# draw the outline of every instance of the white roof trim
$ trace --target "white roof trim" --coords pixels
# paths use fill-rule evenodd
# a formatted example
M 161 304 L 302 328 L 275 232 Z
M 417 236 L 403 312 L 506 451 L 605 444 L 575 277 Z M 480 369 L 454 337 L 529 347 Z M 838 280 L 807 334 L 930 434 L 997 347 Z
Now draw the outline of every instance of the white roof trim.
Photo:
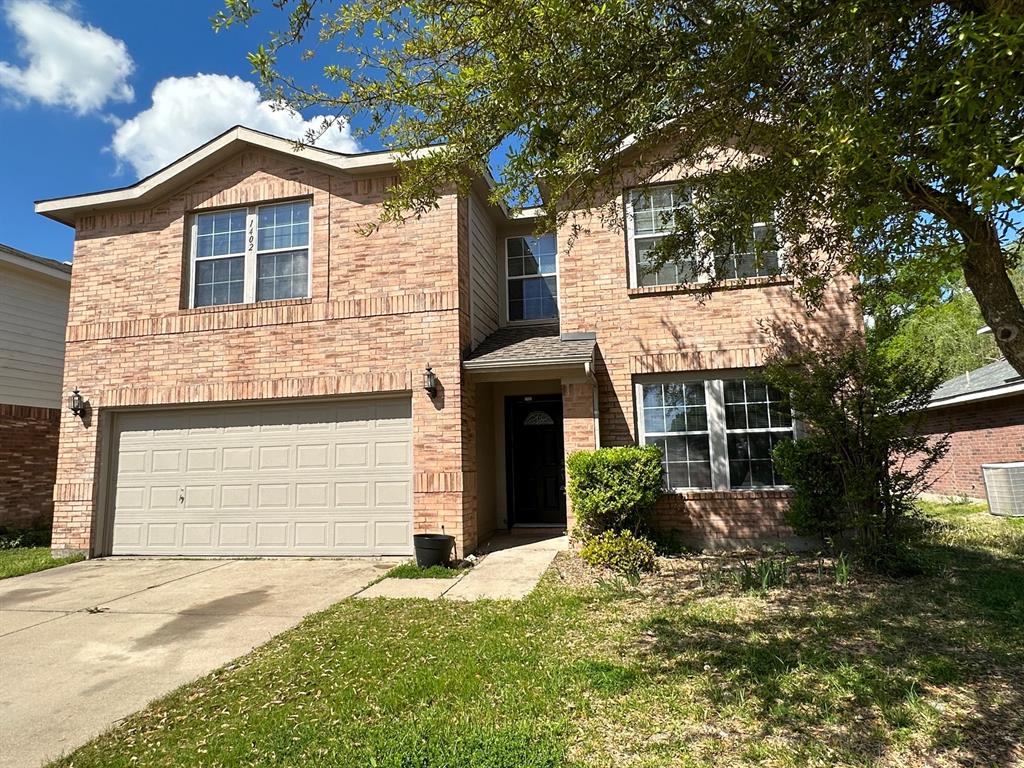
M 352 155 L 348 155 L 303 144 L 297 150 L 295 141 L 264 133 L 241 126 L 236 126 L 162 169 L 129 187 L 82 195 L 36 201 L 36 212 L 72 226 L 76 215 L 103 208 L 143 203 L 159 196 L 170 185 L 186 177 L 199 175 L 212 165 L 215 158 L 239 142 L 270 150 L 293 155 L 306 161 L 345 172 L 366 173 L 392 168 L 402 155 L 396 152 L 387 151 Z M 440 147 L 435 146 L 415 150 L 412 154 L 413 158 L 423 157 L 437 151 Z
M 955 396 L 933 401 L 926 406 L 926 411 L 965 403 L 982 401 L 999 398 L 1018 393 L 1024 393 L 1024 381 L 1017 383 Z
M 0 247 L 0 263 L 9 264 L 66 283 L 70 283 L 71 277 L 71 272 L 60 267 L 59 262 L 52 262 L 52 266 L 44 262 L 51 261 L 41 257 L 27 258 L 15 251 Z
M 552 368 L 574 366 L 589 363 L 593 355 L 567 355 L 562 357 L 531 360 L 529 361 L 515 360 L 487 361 L 483 359 L 465 361 L 463 365 L 464 369 L 476 371 L 490 370 Z

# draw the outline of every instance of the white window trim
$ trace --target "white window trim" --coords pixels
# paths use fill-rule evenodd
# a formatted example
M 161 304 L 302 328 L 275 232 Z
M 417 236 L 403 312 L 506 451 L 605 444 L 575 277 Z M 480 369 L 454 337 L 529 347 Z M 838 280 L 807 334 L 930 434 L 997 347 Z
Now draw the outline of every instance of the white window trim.
M 257 250 L 258 230 L 258 214 L 260 209 L 285 204 L 306 202 L 309 207 L 309 232 L 307 244 L 307 288 L 305 297 L 296 297 L 296 301 L 312 297 L 313 247 L 314 237 L 312 200 L 306 199 L 273 201 L 253 206 L 238 206 L 194 211 L 191 215 L 189 257 L 189 293 L 188 308 L 199 309 L 239 306 L 283 300 L 275 299 L 256 301 L 256 268 L 258 254 L 269 254 L 299 250 L 293 247 Z M 236 258 L 240 256 L 244 257 L 243 301 L 234 303 L 207 305 L 195 307 L 195 282 L 197 261 L 208 261 L 225 258 Z M 197 259 L 198 217 L 203 214 L 214 213 L 223 213 L 242 210 L 246 211 L 245 240 L 245 249 L 244 253 Z
M 693 189 L 685 181 L 673 181 L 625 188 L 624 193 L 624 203 L 627 243 L 629 288 L 669 289 L 674 285 L 693 285 L 706 283 L 715 279 L 715 269 L 713 263 L 709 271 L 699 274 L 696 280 L 682 283 L 641 286 L 639 282 L 638 262 L 636 251 L 636 239 L 633 204 L 633 193 L 640 190 L 662 187 L 678 187 L 686 189 L 692 199 Z M 784 277 L 786 273 L 785 260 L 785 247 L 780 243 L 776 251 L 779 268 L 778 277 Z M 727 280 L 756 280 L 766 276 L 757 276 L 749 278 L 723 278 Z M 761 225 L 767 225 L 766 221 L 752 222 L 752 228 Z M 657 237 L 660 235 L 643 235 L 640 237 Z
M 545 233 L 555 237 L 555 271 L 553 275 L 539 273 L 535 275 L 509 276 L 508 271 L 508 242 L 512 239 L 522 239 L 537 236 L 535 235 L 510 235 L 503 238 L 501 258 L 503 282 L 502 281 L 504 299 L 503 304 L 503 311 L 505 324 L 514 326 L 529 325 L 548 325 L 560 322 L 562 293 L 560 278 L 560 258 L 557 237 L 554 233 Z M 521 280 L 526 278 L 547 277 L 555 277 L 556 285 L 556 317 L 526 320 L 511 320 L 509 311 L 510 297 L 508 288 L 510 280 Z
M 643 385 L 702 381 L 705 385 L 705 399 L 708 428 L 712 483 L 710 487 L 666 487 L 666 493 L 726 492 L 735 493 L 787 490 L 792 487 L 784 484 L 770 486 L 740 487 L 733 488 L 730 484 L 727 434 L 732 433 L 771 431 L 790 431 L 783 428 L 756 430 L 727 430 L 725 416 L 724 381 L 737 379 L 762 378 L 762 372 L 756 369 L 729 369 L 647 375 L 634 378 L 634 415 L 639 445 L 646 445 L 647 434 L 645 428 L 643 394 Z M 792 423 L 792 433 L 796 439 L 804 432 L 794 416 Z

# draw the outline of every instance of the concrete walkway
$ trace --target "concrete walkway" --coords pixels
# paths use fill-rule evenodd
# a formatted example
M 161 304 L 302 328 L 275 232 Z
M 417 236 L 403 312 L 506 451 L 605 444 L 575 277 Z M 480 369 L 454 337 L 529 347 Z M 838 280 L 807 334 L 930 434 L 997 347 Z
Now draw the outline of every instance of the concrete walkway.
M 200 560 L 98 559 L 0 581 L 0 767 L 32 768 L 72 750 L 164 694 L 244 654 L 297 623 L 308 613 L 321 610 L 355 593 L 399 560 Z
M 520 600 L 532 591 L 559 551 L 565 550 L 568 545 L 566 536 L 539 539 L 503 534 L 492 539 L 477 551 L 484 556 L 475 566 L 459 576 L 449 579 L 385 579 L 360 592 L 356 597 L 363 598 L 385 597 L 389 598 L 442 599 L 463 601 L 484 600 Z

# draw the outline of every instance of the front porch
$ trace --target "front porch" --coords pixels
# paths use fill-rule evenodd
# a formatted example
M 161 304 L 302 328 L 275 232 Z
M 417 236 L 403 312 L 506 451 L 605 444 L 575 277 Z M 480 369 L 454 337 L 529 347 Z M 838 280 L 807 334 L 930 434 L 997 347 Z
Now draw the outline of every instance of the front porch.
M 560 334 L 556 324 L 505 327 L 493 333 L 463 364 L 466 388 L 471 388 L 476 420 L 471 427 L 475 440 L 477 522 L 478 540 L 485 540 L 491 533 L 505 531 L 526 535 L 549 534 L 573 530 L 573 519 L 566 495 L 565 457 L 572 452 L 597 447 L 599 440 L 597 388 L 593 373 L 596 338 L 594 334 Z

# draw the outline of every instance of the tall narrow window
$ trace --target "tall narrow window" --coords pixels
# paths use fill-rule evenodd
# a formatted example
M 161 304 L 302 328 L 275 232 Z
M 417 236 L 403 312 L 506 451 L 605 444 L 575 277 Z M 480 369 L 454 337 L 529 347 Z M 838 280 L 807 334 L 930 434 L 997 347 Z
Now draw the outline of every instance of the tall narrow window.
M 712 483 L 711 463 L 705 388 L 702 381 L 648 384 L 642 386 L 644 434 L 647 444 L 656 444 L 661 448 L 666 484 L 671 488 L 710 488 Z
M 508 305 L 509 322 L 551 319 L 558 318 L 557 242 L 553 234 L 536 237 L 511 237 L 506 240 L 506 262 Z
M 677 207 L 690 202 L 690 190 L 677 184 L 630 190 L 628 218 L 630 241 L 630 254 L 636 285 L 643 286 L 670 285 L 695 281 L 697 277 L 692 260 L 682 257 L 657 267 L 653 251 L 660 241 L 675 230 L 675 216 Z
M 243 303 L 244 297 L 245 257 L 246 251 L 245 238 L 246 210 L 235 210 L 201 214 L 196 217 L 196 230 L 194 264 L 194 306 L 204 306 Z
M 772 459 L 772 451 L 777 444 L 793 435 L 792 415 L 788 399 L 783 393 L 762 381 L 753 379 L 741 379 L 724 381 L 724 404 L 729 463 L 730 487 L 737 488 L 775 486 L 781 482 L 775 471 Z
M 256 301 L 307 297 L 309 287 L 309 203 L 302 202 L 263 206 L 258 209 L 258 227 Z
M 310 296 L 310 201 L 285 203 L 196 214 L 193 221 L 191 307 L 237 304 L 278 299 L 304 298 Z

